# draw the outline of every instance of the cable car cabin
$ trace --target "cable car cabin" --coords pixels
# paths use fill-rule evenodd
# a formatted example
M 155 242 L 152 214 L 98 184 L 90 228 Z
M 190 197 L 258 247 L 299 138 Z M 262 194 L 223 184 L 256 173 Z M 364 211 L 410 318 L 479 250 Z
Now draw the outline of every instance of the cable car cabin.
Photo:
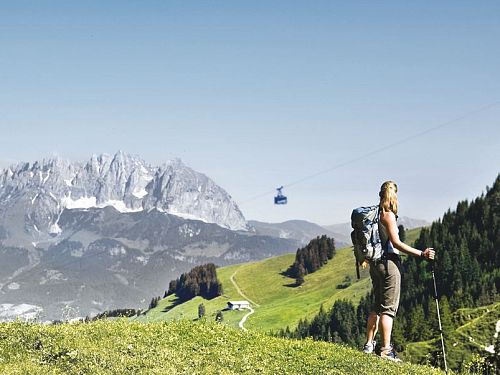
M 274 198 L 274 203 L 277 204 L 287 204 L 287 197 L 282 194 L 282 192 L 283 186 L 279 187 L 281 188 L 277 188 L 278 193 L 277 194 Z
M 282 195 L 283 196 L 278 196 L 274 197 L 274 203 L 279 205 L 280 204 L 287 204 L 287 197 Z

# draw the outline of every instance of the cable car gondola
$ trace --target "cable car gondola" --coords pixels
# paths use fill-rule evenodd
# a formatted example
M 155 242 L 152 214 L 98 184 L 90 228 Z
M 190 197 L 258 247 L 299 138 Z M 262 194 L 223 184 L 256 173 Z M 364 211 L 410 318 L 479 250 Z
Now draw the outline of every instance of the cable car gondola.
M 278 192 L 277 194 L 274 198 L 274 203 L 279 205 L 280 204 L 287 204 L 287 197 L 282 194 L 282 192 L 283 186 L 280 187 L 276 189 Z

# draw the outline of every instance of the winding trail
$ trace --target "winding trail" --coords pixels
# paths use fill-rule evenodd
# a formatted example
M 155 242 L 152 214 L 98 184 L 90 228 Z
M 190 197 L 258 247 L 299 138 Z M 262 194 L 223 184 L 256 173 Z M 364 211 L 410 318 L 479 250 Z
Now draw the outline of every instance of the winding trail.
M 242 291 L 237 284 L 234 278 L 237 272 L 237 270 L 230 276 L 230 280 L 236 289 L 239 294 L 245 299 L 252 304 L 257 307 L 261 306 L 260 305 L 253 301 L 247 296 Z M 239 323 L 239 326 L 242 330 L 247 331 L 247 330 L 244 326 L 244 324 L 249 316 L 253 314 L 255 312 L 253 308 L 252 307 L 248 307 L 249 312 L 243 316 L 243 317 Z
M 250 307 L 248 307 L 248 310 L 250 310 L 241 320 L 239 323 L 239 326 L 242 330 L 247 331 L 247 330 L 248 329 L 244 328 L 244 324 L 247 319 L 250 315 L 254 313 L 254 309 Z
M 238 293 L 249 302 L 253 304 L 254 306 L 259 307 L 260 305 L 253 301 L 247 296 L 245 295 L 239 287 L 234 279 L 235 274 L 236 276 L 237 270 L 230 276 L 230 280 L 235 287 Z

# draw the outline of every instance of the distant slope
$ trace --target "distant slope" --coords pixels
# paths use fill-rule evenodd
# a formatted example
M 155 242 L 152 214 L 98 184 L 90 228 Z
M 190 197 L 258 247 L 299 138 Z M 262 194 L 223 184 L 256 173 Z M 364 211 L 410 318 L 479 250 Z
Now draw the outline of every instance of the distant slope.
M 410 245 L 410 246 L 414 246 L 415 241 L 417 240 L 420 234 L 422 228 L 415 228 L 413 229 L 405 230 L 406 238 L 404 242 Z
M 0 371 L 3 375 L 24 374 L 38 375 L 47 374 L 219 374 L 373 374 L 396 375 L 407 374 L 424 375 L 445 374 L 430 367 L 408 364 L 396 364 L 340 345 L 307 340 L 301 341 L 276 338 L 255 332 L 245 332 L 214 323 L 185 321 L 165 323 L 140 324 L 119 320 L 77 324 L 67 324 L 50 326 L 18 323 L 0 324 Z
M 400 216 L 402 217 L 398 217 L 397 221 L 398 225 L 403 225 L 405 229 L 412 229 L 420 227 L 425 227 L 430 225 L 431 223 L 425 220 L 412 218 L 405 216 Z
M 326 307 L 330 307 L 336 299 L 343 298 L 349 299 L 356 303 L 369 291 L 371 285 L 367 271 L 362 272 L 362 280 L 356 281 L 354 262 L 351 248 L 339 249 L 333 259 L 325 266 L 316 272 L 305 276 L 305 283 L 300 287 L 292 287 L 294 280 L 281 274 L 294 262 L 295 253 L 275 257 L 261 261 L 224 267 L 217 270 L 218 276 L 223 285 L 224 295 L 209 301 L 203 299 L 199 297 L 179 305 L 175 305 L 175 296 L 171 296 L 160 301 L 157 307 L 146 314 L 135 319 L 146 321 L 171 320 L 184 318 L 189 319 L 197 319 L 198 306 L 201 302 L 205 305 L 207 317 L 213 319 L 216 312 L 225 309 L 229 300 L 240 300 L 248 298 L 254 302 L 255 313 L 245 323 L 245 328 L 261 331 L 278 330 L 287 326 L 294 327 L 300 319 L 313 317 L 318 311 L 322 303 Z M 235 327 L 245 312 L 224 311 L 224 321 Z M 351 279 L 351 285 L 344 289 L 337 289 L 337 285 L 342 284 L 347 278 Z M 231 276 L 244 295 L 240 295 L 231 280 Z
M 461 325 L 453 332 L 448 334 L 451 338 L 445 341 L 447 353 L 448 366 L 452 368 L 458 368 L 461 363 L 467 362 L 472 359 L 472 354 L 477 353 L 483 356 L 488 355 L 492 349 L 494 344 L 494 336 L 500 326 L 500 302 L 487 306 L 475 308 L 463 308 L 456 311 L 453 315 L 453 320 Z M 403 356 L 414 363 L 426 363 L 428 360 L 428 355 L 440 345 L 439 336 L 435 340 L 413 343 L 408 344 Z
M 336 246 L 339 247 L 347 246 L 348 244 L 344 235 L 328 229 L 319 225 L 303 220 L 292 220 L 280 223 L 268 223 L 250 220 L 248 223 L 251 228 L 254 228 L 257 234 L 281 238 L 288 239 L 293 239 L 298 241 L 302 244 L 307 244 L 312 239 L 318 236 L 325 235 L 336 240 Z
M 350 234 L 352 230 L 352 228 L 350 222 L 345 222 L 347 223 L 343 223 L 337 224 L 324 226 L 325 229 L 338 233 L 340 239 L 344 240 L 347 243 L 351 244 L 351 239 Z

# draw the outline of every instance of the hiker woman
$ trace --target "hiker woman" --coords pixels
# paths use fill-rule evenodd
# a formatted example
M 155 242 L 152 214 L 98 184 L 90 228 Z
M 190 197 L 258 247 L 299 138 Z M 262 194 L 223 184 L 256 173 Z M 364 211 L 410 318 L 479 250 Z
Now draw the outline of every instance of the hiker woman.
M 394 181 L 387 181 L 382 184 L 379 194 L 380 200 L 380 208 L 379 231 L 382 244 L 385 254 L 382 260 L 375 262 L 370 262 L 370 274 L 372 281 L 375 298 L 375 303 L 367 321 L 367 340 L 363 350 L 366 353 L 373 353 L 375 346 L 374 338 L 380 325 L 382 340 L 380 352 L 381 357 L 396 361 L 400 361 L 391 344 L 391 336 L 394 318 L 398 309 L 400 294 L 400 286 L 401 280 L 399 251 L 426 259 L 434 259 L 435 251 L 430 247 L 422 251 L 414 248 L 404 243 L 399 239 L 398 228 L 396 220 L 398 211 L 397 186 Z

